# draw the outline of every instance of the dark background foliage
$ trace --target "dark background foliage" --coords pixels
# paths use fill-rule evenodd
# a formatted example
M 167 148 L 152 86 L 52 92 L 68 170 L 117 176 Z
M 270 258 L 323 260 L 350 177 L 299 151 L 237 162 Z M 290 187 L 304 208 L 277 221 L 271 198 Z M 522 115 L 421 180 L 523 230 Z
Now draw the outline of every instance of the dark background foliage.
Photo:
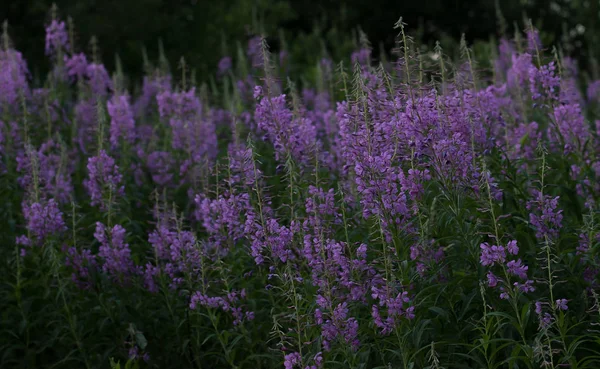
M 243 44 L 249 35 L 258 32 L 269 35 L 271 47 L 276 51 L 280 46 L 281 34 L 297 63 L 319 57 L 318 53 L 306 52 L 314 49 L 317 36 L 323 36 L 326 49 L 335 55 L 335 47 L 351 43 L 358 27 L 367 34 L 375 50 L 374 55 L 379 55 L 381 47 L 387 52 L 393 47 L 395 32 L 392 27 L 401 15 L 415 36 L 426 42 L 458 40 L 463 32 L 469 41 L 486 40 L 500 32 L 497 7 L 501 8 L 508 32 L 513 34 L 515 23 L 521 30 L 524 26 L 524 19 L 531 18 L 536 26 L 545 32 L 542 36 L 546 46 L 569 40 L 572 50 L 565 50 L 585 61 L 590 60 L 592 47 L 598 40 L 599 0 L 438 0 L 414 1 L 382 0 L 101 0 L 55 0 L 61 18 L 71 17 L 75 23 L 79 50 L 90 52 L 89 41 L 94 34 L 98 40 L 103 61 L 112 70 L 117 51 L 125 69 L 138 74 L 142 72 L 142 47 L 146 47 L 152 60 L 158 53 L 158 39 L 162 40 L 167 58 L 173 64 L 183 55 L 201 78 L 214 71 L 217 62 L 223 54 L 234 55 L 236 42 Z M 44 24 L 49 23 L 52 0 L 2 0 L 3 4 L 0 17 L 8 20 L 10 33 L 17 48 L 25 54 L 34 75 L 41 75 L 49 65 L 44 56 Z

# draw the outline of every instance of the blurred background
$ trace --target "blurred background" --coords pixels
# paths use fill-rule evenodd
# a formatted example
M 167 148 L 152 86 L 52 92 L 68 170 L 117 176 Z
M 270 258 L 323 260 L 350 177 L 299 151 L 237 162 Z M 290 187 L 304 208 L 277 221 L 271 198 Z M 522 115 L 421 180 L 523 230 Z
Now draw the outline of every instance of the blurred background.
M 525 19 L 532 19 L 534 25 L 541 30 L 544 46 L 562 44 L 566 55 L 576 56 L 583 64 L 597 57 L 599 8 L 600 0 L 434 0 L 412 1 L 384 0 L 54 0 L 2 0 L 0 16 L 8 21 L 10 34 L 16 48 L 24 54 L 34 76 L 46 73 L 49 63 L 44 54 L 44 26 L 50 22 L 52 4 L 57 3 L 59 18 L 66 20 L 69 16 L 75 25 L 78 51 L 90 52 L 90 38 L 97 37 L 101 59 L 111 71 L 114 67 L 117 52 L 126 72 L 135 76 L 143 74 L 143 47 L 153 61 L 158 57 L 160 40 L 164 48 L 164 53 L 171 64 L 176 63 L 183 55 L 200 80 L 216 71 L 218 60 L 225 55 L 235 56 L 237 46 L 245 47 L 250 35 L 261 34 L 266 35 L 272 51 L 277 53 L 284 48 L 297 65 L 315 63 L 325 52 L 337 60 L 348 55 L 357 45 L 360 29 L 367 35 L 376 58 L 390 53 L 397 31 L 392 28 L 401 15 L 414 38 L 426 45 L 439 41 L 447 54 L 453 51 L 463 32 L 474 49 L 505 32 L 512 38 L 516 28 L 525 29 Z

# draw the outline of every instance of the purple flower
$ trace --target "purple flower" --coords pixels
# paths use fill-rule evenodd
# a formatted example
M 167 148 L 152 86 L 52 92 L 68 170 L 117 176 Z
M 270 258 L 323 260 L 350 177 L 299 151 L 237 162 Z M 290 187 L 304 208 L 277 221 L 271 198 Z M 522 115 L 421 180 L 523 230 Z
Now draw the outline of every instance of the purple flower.
M 526 32 L 527 38 L 527 50 L 530 54 L 534 54 L 541 53 L 542 51 L 542 45 L 538 30 L 534 27 L 530 27 Z
M 301 357 L 299 353 L 295 352 L 294 353 L 286 354 L 284 357 L 284 368 L 287 369 L 292 369 L 297 366 L 301 364 Z
M 512 274 L 517 276 L 522 279 L 527 279 L 527 273 L 528 267 L 524 265 L 522 265 L 522 261 L 520 259 L 516 260 L 512 260 L 507 263 L 507 270 L 509 274 Z
M 91 273 L 98 268 L 96 257 L 89 249 L 83 249 L 79 251 L 74 247 L 67 248 L 67 254 L 65 262 L 65 265 L 69 267 L 73 270 L 72 275 L 72 280 L 79 289 L 90 289 L 92 284 Z
M 28 73 L 27 65 L 21 53 L 13 49 L 6 50 L 0 50 L 0 107 L 15 105 L 21 96 L 26 97 L 29 93 L 29 87 L 27 79 Z
M 102 269 L 111 277 L 117 281 L 122 282 L 127 282 L 131 276 L 137 272 L 131 256 L 131 252 L 129 246 L 125 241 L 125 237 L 126 231 L 121 225 L 116 225 L 109 231 L 103 223 L 97 221 L 94 236 L 100 243 L 98 255 L 103 261 Z
M 489 265 L 493 265 L 497 263 L 504 263 L 506 259 L 506 253 L 504 247 L 500 246 L 493 245 L 491 246 L 487 243 L 482 243 L 480 246 L 482 253 L 480 259 L 481 264 L 485 266 Z
M 356 64 L 357 63 L 361 65 L 362 66 L 366 66 L 370 65 L 371 51 L 370 49 L 366 48 L 361 48 L 361 49 L 354 51 L 351 56 L 351 60 L 352 64 Z
M 86 71 L 85 73 L 88 80 L 88 84 L 93 94 L 99 96 L 106 96 L 111 89 L 112 91 L 112 81 L 105 68 L 103 64 L 91 63 L 86 66 Z
M 45 51 L 46 55 L 51 55 L 55 53 L 59 50 L 66 50 L 68 47 L 68 34 L 66 29 L 66 25 L 64 21 L 53 20 L 46 28 Z
M 78 79 L 76 80 L 81 80 L 86 74 L 88 63 L 85 54 L 80 53 L 78 54 L 74 54 L 70 56 L 65 55 L 64 58 L 65 66 L 67 71 L 67 75 L 73 80 Z
M 542 240 L 546 237 L 554 238 L 558 236 L 560 228 L 562 227 L 562 210 L 558 210 L 558 203 L 559 197 L 551 197 L 548 195 L 544 195 L 539 190 L 532 190 L 533 200 L 528 201 L 526 208 L 531 211 L 529 218 L 531 225 L 536 229 L 536 237 L 541 240 Z
M 19 244 L 30 246 L 31 245 L 41 246 L 47 238 L 57 234 L 66 230 L 65 223 L 63 219 L 63 215 L 54 199 L 51 199 L 46 202 L 42 203 L 37 202 L 30 204 L 23 202 L 23 212 L 29 237 L 21 237 L 18 241 Z
M 568 304 L 567 306 L 568 300 L 564 299 L 559 299 L 557 300 L 556 301 L 556 307 L 557 309 L 565 311 L 568 310 Z
M 487 273 L 488 285 L 493 288 L 497 286 L 498 282 L 498 279 L 491 271 Z
M 175 162 L 170 152 L 162 151 L 155 151 L 148 155 L 146 160 L 148 168 L 151 174 L 153 181 L 158 185 L 162 187 L 166 186 L 172 182 L 174 174 L 172 172 Z
M 129 101 L 129 96 L 125 95 L 114 95 L 107 103 L 107 107 L 108 113 L 111 118 L 110 131 L 110 142 L 113 148 L 118 147 L 119 139 L 122 138 L 131 145 L 135 139 L 135 123 L 132 110 Z
M 227 56 L 226 56 L 222 58 L 221 58 L 218 64 L 218 76 L 224 76 L 232 67 L 232 61 L 231 57 Z
M 517 241 L 516 240 L 512 240 L 510 241 L 509 241 L 506 248 L 509 253 L 513 255 L 517 255 L 519 253 L 519 249 L 517 245 Z
M 263 64 L 263 57 L 262 46 L 263 38 L 260 36 L 254 36 L 248 40 L 247 52 L 250 62 L 253 67 L 261 67 Z
M 121 185 L 122 180 L 122 176 L 119 171 L 119 168 L 116 164 L 114 159 L 107 154 L 105 150 L 101 150 L 99 155 L 88 159 L 87 169 L 89 177 L 83 183 L 89 194 L 92 201 L 92 205 L 99 206 L 104 210 L 106 206 L 105 200 L 109 197 L 112 202 L 119 196 L 123 196 L 125 187 Z

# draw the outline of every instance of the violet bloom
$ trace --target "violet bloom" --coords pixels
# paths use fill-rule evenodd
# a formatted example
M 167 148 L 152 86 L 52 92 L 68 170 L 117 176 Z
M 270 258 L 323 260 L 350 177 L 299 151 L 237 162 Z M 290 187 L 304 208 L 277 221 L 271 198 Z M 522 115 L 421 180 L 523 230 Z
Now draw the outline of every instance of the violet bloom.
M 86 70 L 86 76 L 88 79 L 88 84 L 93 94 L 99 96 L 105 97 L 112 88 L 112 81 L 105 68 L 103 64 L 92 63 L 87 65 Z
M 534 27 L 532 27 L 526 31 L 527 39 L 527 50 L 530 54 L 534 55 L 540 53 L 541 55 L 542 51 L 542 45 L 538 30 Z
M 568 304 L 567 306 L 568 300 L 564 299 L 559 299 L 557 300 L 556 301 L 556 307 L 557 309 L 565 311 L 568 310 Z
M 587 88 L 586 93 L 587 98 L 588 102 L 599 102 L 600 98 L 600 80 L 595 80 L 590 83 Z
M 558 137 L 559 135 L 555 133 L 551 133 L 550 136 L 557 142 L 563 141 L 565 145 L 565 152 L 570 151 L 570 148 L 581 148 L 585 143 L 589 137 L 589 130 L 580 106 L 576 103 L 572 104 L 560 105 L 554 108 L 553 115 L 557 127 L 562 140 Z
M 301 357 L 299 353 L 295 352 L 294 353 L 286 354 L 284 357 L 284 368 L 287 369 L 293 369 L 301 364 Z
M 46 28 L 45 51 L 46 55 L 51 55 L 55 53 L 60 50 L 66 50 L 68 47 L 68 34 L 66 29 L 66 25 L 64 21 L 53 20 Z
M 18 239 L 18 243 L 27 246 L 42 246 L 46 239 L 50 237 L 66 230 L 65 223 L 63 219 L 63 215 L 53 198 L 44 203 L 36 202 L 31 204 L 23 203 L 23 215 L 25 219 L 29 237 L 23 236 Z
M 263 38 L 260 36 L 255 36 L 248 40 L 247 54 L 251 63 L 252 67 L 261 67 L 263 64 L 263 57 L 262 46 Z
M 232 66 L 232 61 L 231 57 L 227 56 L 226 56 L 221 59 L 220 60 L 218 64 L 218 76 L 222 77 L 223 76 L 231 70 Z
M 512 274 L 517 276 L 522 279 L 527 279 L 527 274 L 528 266 L 523 265 L 521 260 L 519 259 L 517 260 L 512 260 L 507 263 L 507 270 L 509 274 Z
M 153 181 L 158 185 L 162 187 L 166 186 L 172 182 L 174 176 L 172 170 L 175 163 L 171 153 L 163 151 L 154 151 L 148 155 L 147 160 L 147 166 L 151 174 Z
M 490 270 L 487 275 L 488 285 L 493 288 L 497 286 L 499 280 Z
M 516 240 L 512 240 L 510 241 L 509 241 L 506 248 L 509 253 L 513 255 L 517 255 L 519 251 L 519 247 L 517 246 L 517 242 Z
M 119 196 L 123 196 L 125 187 L 121 184 L 122 180 L 122 176 L 114 159 L 107 154 L 105 150 L 101 150 L 99 155 L 88 159 L 87 167 L 89 176 L 83 183 L 91 198 L 92 205 L 97 206 L 101 206 L 102 210 L 106 208 L 105 199 L 110 196 L 112 202 Z
M 145 76 L 143 82 L 142 93 L 136 101 L 133 108 L 136 116 L 139 117 L 152 112 L 149 108 L 151 107 L 155 109 L 156 97 L 160 93 L 171 90 L 171 78 L 169 75 L 163 76 L 156 74 L 157 75 Z
M 274 218 L 266 219 L 264 228 L 257 222 L 255 213 L 248 212 L 245 224 L 245 232 L 251 243 L 251 255 L 254 257 L 256 264 L 261 265 L 265 259 L 264 250 L 270 251 L 270 257 L 273 262 L 279 261 L 285 263 L 296 257 L 291 248 L 294 233 L 292 229 L 282 225 Z
M 300 163 L 311 163 L 311 155 L 319 142 L 317 139 L 317 132 L 312 122 L 305 118 L 294 117 L 293 112 L 287 107 L 286 100 L 286 95 L 281 95 L 271 98 L 267 97 L 263 98 L 256 106 L 254 114 L 256 123 L 260 131 L 265 132 L 265 138 L 274 144 L 276 160 L 281 162 L 285 161 L 288 155 Z
M 557 74 L 554 62 L 550 62 L 548 65 L 542 65 L 539 69 L 532 65 L 529 68 L 528 73 L 529 85 L 529 89 L 532 95 L 532 99 L 537 100 L 542 98 L 555 99 L 558 97 L 557 92 L 560 88 L 561 80 Z
M 361 65 L 362 66 L 366 66 L 370 65 L 371 54 L 371 50 L 367 48 L 362 48 L 358 50 L 353 52 L 351 56 L 351 60 L 352 64 L 356 64 L 357 63 Z
M 86 74 L 88 63 L 85 54 L 81 53 L 69 56 L 65 55 L 64 58 L 65 65 L 68 77 L 72 80 L 81 80 Z
M 244 223 L 240 215 L 244 214 L 251 211 L 250 197 L 246 192 L 240 195 L 228 194 L 219 196 L 217 199 L 210 199 L 204 196 L 198 195 L 194 198 L 197 206 L 196 216 L 210 236 L 209 241 L 219 251 L 226 251 L 223 249 L 229 245 L 228 241 L 235 243 L 245 236 Z
M 236 326 L 242 323 L 244 319 L 252 320 L 254 315 L 250 312 L 244 312 L 243 308 L 239 304 L 240 300 L 246 298 L 246 294 L 245 290 L 237 291 L 234 290 L 229 292 L 223 297 L 210 297 L 198 291 L 192 295 L 189 306 L 191 310 L 194 310 L 201 306 L 212 309 L 219 309 L 225 312 L 231 313 L 232 317 L 234 318 L 233 323 Z
M 530 54 L 524 53 L 526 54 L 512 55 L 512 65 L 507 72 L 507 84 L 511 89 L 519 88 L 524 89 L 529 87 L 529 74 L 531 68 L 535 68 L 532 62 L 532 58 Z
M 485 266 L 489 265 L 493 265 L 499 263 L 504 263 L 506 259 L 506 253 L 504 247 L 495 245 L 490 245 L 486 242 L 481 244 L 480 247 L 482 251 L 480 259 L 481 264 Z
M 68 159 L 64 157 L 63 148 L 56 142 L 49 140 L 41 145 L 38 151 L 31 150 L 29 153 L 19 153 L 16 158 L 17 166 L 17 171 L 23 174 L 16 180 L 22 188 L 29 191 L 33 190 L 34 184 L 34 170 L 37 177 L 37 187 L 38 195 L 43 198 L 52 198 L 60 204 L 70 201 L 72 195 L 73 187 L 71 179 L 71 175 L 74 169 L 74 165 L 67 163 Z M 33 160 L 35 165 L 31 165 Z
M 115 225 L 111 230 L 107 229 L 105 225 L 97 221 L 94 236 L 96 240 L 100 242 L 100 246 L 98 255 L 103 261 L 102 270 L 115 280 L 122 282 L 128 281 L 131 276 L 137 272 L 131 256 L 131 252 L 129 246 L 125 241 L 126 230 L 120 225 Z
M 512 57 L 515 53 L 515 48 L 511 41 L 505 38 L 501 38 L 498 49 L 498 57 L 495 62 L 495 68 L 497 73 L 501 76 L 505 76 L 508 70 L 511 66 L 512 61 Z
M 21 53 L 13 49 L 9 49 L 7 50 L 0 50 L 0 108 L 4 108 L 3 104 L 8 107 L 16 104 L 18 100 L 21 96 L 27 96 L 29 93 L 29 88 L 27 80 L 28 70 L 26 62 Z
M 83 249 L 80 253 L 74 246 L 67 249 L 65 265 L 72 269 L 72 274 L 71 276 L 72 280 L 78 288 L 86 290 L 92 287 L 91 273 L 99 267 L 96 259 L 96 255 L 92 254 L 91 250 L 87 249 Z
M 543 195 L 539 190 L 533 190 L 533 200 L 531 200 L 527 203 L 526 208 L 531 211 L 529 218 L 531 225 L 536 229 L 536 237 L 540 240 L 544 240 L 545 237 L 554 238 L 558 237 L 560 228 L 562 227 L 562 210 L 558 209 L 558 196 L 553 198 L 548 195 Z
M 233 143 L 229 145 L 228 150 L 229 165 L 230 177 L 226 179 L 227 183 L 232 186 L 240 185 L 248 187 L 252 187 L 256 181 L 260 181 L 263 172 L 259 168 L 255 168 L 252 148 L 245 145 Z
M 110 131 L 110 142 L 113 147 L 117 147 L 120 137 L 130 144 L 133 144 L 135 140 L 135 123 L 132 110 L 129 101 L 129 96 L 125 95 L 114 95 L 107 103 L 107 107 L 108 113 L 111 118 Z

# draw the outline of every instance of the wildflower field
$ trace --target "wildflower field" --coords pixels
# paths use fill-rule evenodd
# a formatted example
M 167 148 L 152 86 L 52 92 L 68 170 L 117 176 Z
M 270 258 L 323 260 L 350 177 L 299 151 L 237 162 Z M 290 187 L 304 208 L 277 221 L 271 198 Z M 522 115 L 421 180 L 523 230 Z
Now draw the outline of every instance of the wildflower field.
M 36 78 L 4 26 L 0 59 L 0 368 L 303 368 L 600 368 L 600 203 L 600 84 L 558 45 L 543 45 L 531 22 L 513 35 L 502 35 L 480 56 L 463 39 L 456 57 L 448 57 L 440 47 L 428 48 L 409 37 L 400 18 L 393 30 L 398 42 L 391 59 L 374 57 L 364 34 L 347 60 L 332 60 L 325 51 L 306 79 L 290 79 L 294 62 L 284 49 L 273 55 L 262 35 L 220 60 L 217 74 L 209 82 L 197 81 L 183 60 L 173 67 L 164 59 L 146 60 L 144 81 L 132 81 L 118 63 L 114 73 L 106 70 L 94 44 L 89 53 L 80 52 L 70 24 L 55 17 L 46 27 L 45 51 L 53 66 L 47 77 Z

